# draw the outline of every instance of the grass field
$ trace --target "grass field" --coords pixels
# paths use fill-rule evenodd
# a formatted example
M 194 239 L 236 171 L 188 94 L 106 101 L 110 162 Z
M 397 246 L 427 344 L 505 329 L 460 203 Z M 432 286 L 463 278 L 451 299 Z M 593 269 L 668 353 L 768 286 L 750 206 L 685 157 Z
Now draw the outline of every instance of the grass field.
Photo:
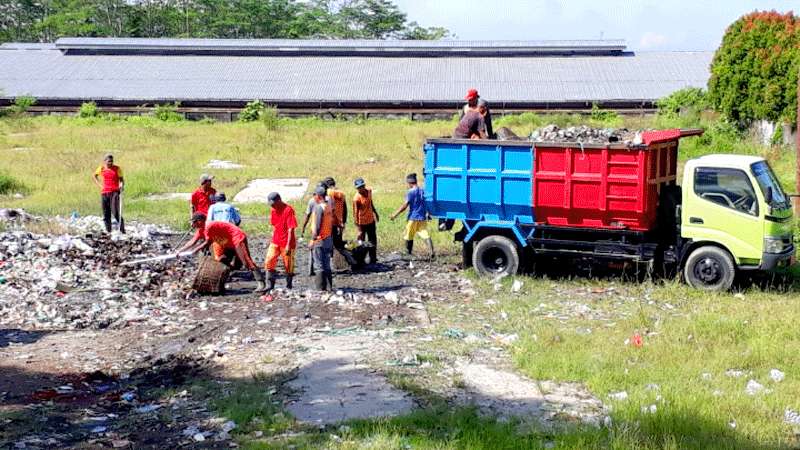
M 470 409 L 450 410 L 439 404 L 397 419 L 355 422 L 341 432 L 308 430 L 293 442 L 301 448 L 374 449 L 382 448 L 471 449 L 522 448 L 625 448 L 708 448 L 751 449 L 799 448 L 798 430 L 782 421 L 786 410 L 800 411 L 800 341 L 796 285 L 786 292 L 745 286 L 735 293 L 703 294 L 673 281 L 662 284 L 578 277 L 554 280 L 536 276 L 527 278 L 522 293 L 510 294 L 507 280 L 498 292 L 488 280 L 475 281 L 482 297 L 494 299 L 497 303 L 470 305 L 470 314 L 454 315 L 452 308 L 431 309 L 441 327 L 456 326 L 481 334 L 487 322 L 494 330 L 521 336 L 512 349 L 515 367 L 532 378 L 582 382 L 612 407 L 613 428 L 607 429 L 576 429 L 564 434 L 538 433 L 519 435 L 513 425 L 480 417 Z M 426 137 L 449 134 L 453 122 L 279 120 L 277 128 L 261 124 L 163 123 L 147 118 L 129 121 L 48 117 L 0 120 L 0 187 L 7 186 L 0 199 L 2 206 L 23 207 L 36 214 L 99 214 L 98 193 L 90 178 L 102 155 L 111 150 L 127 174 L 126 211 L 133 218 L 184 226 L 189 206 L 180 201 L 152 202 L 144 199 L 148 194 L 191 191 L 209 159 L 227 159 L 246 165 L 242 170 L 214 171 L 218 185 L 231 196 L 251 179 L 269 177 L 308 177 L 312 182 L 331 174 L 352 196 L 351 179 L 362 175 L 374 189 L 383 221 L 379 224 L 381 241 L 398 249 L 401 221 L 390 224 L 387 217 L 402 201 L 404 173 L 421 170 L 421 144 Z M 794 155 L 788 150 L 760 147 L 710 114 L 675 118 L 605 118 L 594 125 L 640 127 L 704 126 L 707 135 L 682 141 L 680 160 L 712 152 L 760 154 L 768 158 L 788 192 L 794 185 Z M 258 426 L 268 436 L 292 429 L 264 393 L 244 385 L 233 397 L 214 403 L 220 414 L 238 418 L 240 443 L 246 448 L 266 448 L 270 446 L 248 439 L 253 416 L 263 419 Z M 587 117 L 524 115 L 497 119 L 497 126 L 509 126 L 522 135 L 550 121 L 569 126 Z M 265 205 L 241 205 L 245 216 L 265 216 Z M 745 394 L 745 386 L 752 378 L 766 389 L 755 395 Z M 440 246 L 455 252 L 448 233 L 434 233 Z M 767 374 L 774 368 L 786 373 L 783 382 L 773 382 Z M 247 230 L 266 234 L 264 222 L 248 222 Z M 625 342 L 638 332 L 644 338 L 641 348 Z M 625 391 L 627 400 L 612 400 L 608 394 Z M 742 370 L 742 377 L 728 376 L 729 370 Z M 24 198 L 14 199 L 12 193 L 23 192 Z

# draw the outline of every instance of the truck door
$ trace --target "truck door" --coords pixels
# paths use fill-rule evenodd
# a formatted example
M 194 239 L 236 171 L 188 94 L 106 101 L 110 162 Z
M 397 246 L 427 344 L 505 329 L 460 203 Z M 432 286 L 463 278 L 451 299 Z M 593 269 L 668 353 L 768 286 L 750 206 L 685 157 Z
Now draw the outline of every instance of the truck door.
M 763 238 L 762 222 L 759 218 L 759 207 L 758 200 L 749 177 L 743 170 L 731 168 L 709 167 L 695 167 L 691 187 L 684 186 L 684 195 L 681 231 L 683 237 L 698 241 L 709 241 L 718 243 L 726 247 L 739 264 L 758 263 L 762 256 Z

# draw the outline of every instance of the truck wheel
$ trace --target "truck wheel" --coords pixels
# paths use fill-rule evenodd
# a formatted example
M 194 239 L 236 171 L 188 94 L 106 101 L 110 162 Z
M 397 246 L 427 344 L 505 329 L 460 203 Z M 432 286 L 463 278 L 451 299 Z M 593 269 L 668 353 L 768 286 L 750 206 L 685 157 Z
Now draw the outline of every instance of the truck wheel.
M 684 277 L 687 283 L 693 287 L 698 289 L 710 291 L 720 291 L 729 290 L 733 283 L 735 275 L 735 266 L 730 254 L 726 251 L 717 247 L 709 246 L 705 246 L 694 250 L 687 259 L 684 268 Z
M 513 275 L 517 273 L 520 261 L 517 247 L 513 241 L 503 236 L 488 236 L 478 242 L 475 246 L 473 254 L 473 264 L 478 273 L 493 276 L 502 274 Z
M 462 241 L 462 260 L 463 268 L 468 268 L 473 266 L 473 260 L 474 244 L 472 241 L 468 243 Z

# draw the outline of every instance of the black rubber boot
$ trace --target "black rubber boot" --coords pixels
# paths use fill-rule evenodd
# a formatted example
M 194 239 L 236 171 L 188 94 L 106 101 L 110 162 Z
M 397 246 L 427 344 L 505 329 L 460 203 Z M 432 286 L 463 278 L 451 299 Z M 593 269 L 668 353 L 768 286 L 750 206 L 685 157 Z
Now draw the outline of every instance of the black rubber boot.
M 406 247 L 407 253 L 410 257 L 412 255 L 413 249 L 413 244 L 414 244 L 413 240 L 407 240 L 406 243 Z
M 323 272 L 325 277 L 326 283 L 326 289 L 330 291 L 333 291 L 333 278 L 332 271 L 326 271 L 328 272 Z
M 293 274 L 287 274 L 286 277 L 286 288 L 288 289 L 292 289 L 293 287 Z
M 277 274 L 273 271 L 269 272 L 268 282 L 268 286 L 267 291 L 271 291 L 275 288 L 276 278 Z
M 320 291 L 325 291 L 326 289 L 327 280 L 324 273 L 322 272 L 317 272 L 315 275 L 315 288 Z
M 265 292 L 266 290 L 266 286 L 263 273 L 257 268 L 252 270 L 252 271 L 254 278 L 257 282 L 257 286 L 254 292 Z
M 427 240 L 426 238 L 426 243 L 429 249 L 430 255 L 430 260 L 434 260 L 435 258 L 435 254 L 432 238 L 428 238 Z

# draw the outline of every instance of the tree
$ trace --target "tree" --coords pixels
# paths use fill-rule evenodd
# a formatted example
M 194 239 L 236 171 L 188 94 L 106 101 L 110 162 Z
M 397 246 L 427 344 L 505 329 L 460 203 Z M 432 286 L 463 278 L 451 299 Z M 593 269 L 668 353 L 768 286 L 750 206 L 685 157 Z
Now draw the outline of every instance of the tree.
M 740 18 L 727 29 L 720 47 L 716 52 L 712 61 L 708 95 L 711 104 L 729 118 L 742 124 L 761 119 L 772 121 L 792 122 L 796 120 L 798 71 L 800 73 L 800 19 L 791 12 L 783 14 L 774 11 L 750 13 Z

